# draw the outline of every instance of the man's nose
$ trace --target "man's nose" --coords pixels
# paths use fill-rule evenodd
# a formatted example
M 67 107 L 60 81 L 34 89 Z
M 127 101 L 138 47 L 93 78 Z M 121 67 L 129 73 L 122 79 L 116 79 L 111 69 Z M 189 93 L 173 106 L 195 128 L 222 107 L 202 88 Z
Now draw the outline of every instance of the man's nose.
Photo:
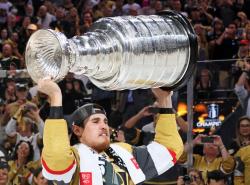
M 103 121 L 101 121 L 101 125 L 100 123 L 101 127 L 106 128 L 107 126 L 107 124 Z
M 107 128 L 107 123 L 105 121 L 101 121 L 100 126 L 101 128 L 106 130 L 108 127 Z

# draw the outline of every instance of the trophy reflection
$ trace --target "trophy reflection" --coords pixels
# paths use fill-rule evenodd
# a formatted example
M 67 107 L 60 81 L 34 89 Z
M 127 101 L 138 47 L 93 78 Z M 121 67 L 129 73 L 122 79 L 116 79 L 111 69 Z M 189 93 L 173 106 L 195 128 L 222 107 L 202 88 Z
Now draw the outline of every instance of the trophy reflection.
M 143 16 L 133 16 L 110 17 L 100 19 L 91 26 L 90 31 L 81 36 L 76 36 L 68 40 L 64 34 L 50 30 L 38 30 L 31 36 L 27 44 L 25 57 L 27 69 L 32 79 L 35 81 L 47 76 L 51 76 L 54 81 L 59 81 L 63 79 L 68 72 L 87 76 L 92 83 L 105 90 L 116 90 L 146 88 L 162 87 L 171 88 L 179 87 L 186 82 L 193 71 L 197 55 L 197 40 L 191 24 L 181 15 L 170 11 L 166 11 L 159 15 Z

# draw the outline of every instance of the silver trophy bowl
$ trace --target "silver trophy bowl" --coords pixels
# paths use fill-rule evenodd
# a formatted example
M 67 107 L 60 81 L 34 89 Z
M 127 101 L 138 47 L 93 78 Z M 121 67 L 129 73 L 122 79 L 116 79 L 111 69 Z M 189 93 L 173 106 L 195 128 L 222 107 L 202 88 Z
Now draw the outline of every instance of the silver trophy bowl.
M 27 69 L 32 79 L 36 82 L 40 79 L 49 76 L 57 82 L 63 79 L 68 72 L 87 76 L 91 82 L 100 88 L 106 90 L 115 90 L 164 87 L 170 89 L 182 86 L 193 72 L 197 56 L 197 40 L 192 27 L 185 17 L 177 13 L 169 11 L 164 11 L 160 15 L 142 16 L 133 16 L 110 17 L 100 19 L 93 24 L 88 32 L 81 36 L 76 36 L 68 40 L 63 33 L 50 30 L 38 30 L 32 35 L 27 43 L 25 57 Z

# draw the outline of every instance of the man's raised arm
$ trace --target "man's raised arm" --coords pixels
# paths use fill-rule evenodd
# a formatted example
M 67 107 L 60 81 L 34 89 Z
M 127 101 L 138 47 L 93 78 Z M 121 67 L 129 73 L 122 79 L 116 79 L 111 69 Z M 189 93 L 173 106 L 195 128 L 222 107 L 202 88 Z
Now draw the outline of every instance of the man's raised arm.
M 54 82 L 49 79 L 43 79 L 38 82 L 38 90 L 48 95 L 50 100 L 50 115 L 48 119 L 47 119 L 45 123 L 43 141 L 44 145 L 42 153 L 42 158 L 43 174 L 47 179 L 52 180 L 64 181 L 65 183 L 69 183 L 76 169 L 76 163 L 74 155 L 71 149 L 68 135 L 67 122 L 63 119 L 62 102 L 62 96 L 61 91 L 58 85 Z
M 156 130 L 155 140 L 156 142 L 161 144 L 165 146 L 170 152 L 172 155 L 174 162 L 180 157 L 183 151 L 183 143 L 181 138 L 178 132 L 176 121 L 176 117 L 173 111 L 171 113 L 172 109 L 171 92 L 162 90 L 163 89 L 157 88 L 156 89 L 152 89 L 158 103 L 158 107 L 160 108 L 160 112 L 156 125 L 155 132 Z

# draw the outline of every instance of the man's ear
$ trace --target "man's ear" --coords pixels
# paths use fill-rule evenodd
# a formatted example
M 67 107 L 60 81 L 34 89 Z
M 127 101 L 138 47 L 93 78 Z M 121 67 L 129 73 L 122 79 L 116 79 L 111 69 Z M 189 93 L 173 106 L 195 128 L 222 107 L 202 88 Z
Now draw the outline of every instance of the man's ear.
M 76 125 L 72 125 L 72 130 L 74 134 L 78 137 L 80 137 L 82 135 L 83 129 L 82 127 Z

